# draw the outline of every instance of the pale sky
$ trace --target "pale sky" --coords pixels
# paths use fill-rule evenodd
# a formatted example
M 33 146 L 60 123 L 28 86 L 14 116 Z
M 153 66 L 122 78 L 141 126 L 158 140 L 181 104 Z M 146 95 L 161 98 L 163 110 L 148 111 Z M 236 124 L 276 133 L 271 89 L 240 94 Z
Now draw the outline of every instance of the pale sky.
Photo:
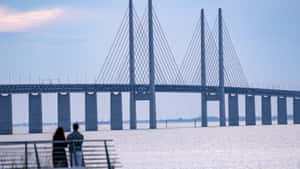
M 63 0 L 45 0 L 41 1 L 29 0 L 23 3 L 16 0 L 1 0 L 0 5 L 0 55 L 2 64 L 0 68 L 0 84 L 15 83 L 36 83 L 40 81 L 47 82 L 51 81 L 55 83 L 58 79 L 62 82 L 93 82 L 102 65 L 128 5 L 128 0 L 75 1 Z M 154 6 L 174 54 L 176 61 L 180 65 L 200 14 L 200 9 L 204 7 L 209 24 L 212 25 L 217 15 L 217 9 L 221 7 L 234 44 L 249 83 L 269 88 L 279 86 L 300 89 L 300 80 L 298 79 L 300 58 L 299 46 L 300 33 L 299 10 L 300 2 L 296 0 L 225 0 L 154 0 Z M 176 117 L 196 117 L 200 115 L 200 94 L 177 94 L 173 95 L 165 94 L 158 96 L 158 118 Z M 28 122 L 28 103 L 26 95 L 15 95 L 14 100 L 14 123 Z M 55 122 L 57 118 L 56 105 L 56 95 L 43 95 L 44 122 Z M 84 99 L 81 94 L 73 94 L 72 99 L 72 121 L 84 121 Z M 108 120 L 109 95 L 98 94 L 99 110 L 99 120 Z M 135 7 L 141 17 L 146 7 L 147 0 L 134 0 Z M 144 104 L 138 103 L 139 119 L 149 118 Z M 128 119 L 128 103 L 124 95 L 124 119 Z M 211 115 L 217 115 L 215 105 L 210 105 Z

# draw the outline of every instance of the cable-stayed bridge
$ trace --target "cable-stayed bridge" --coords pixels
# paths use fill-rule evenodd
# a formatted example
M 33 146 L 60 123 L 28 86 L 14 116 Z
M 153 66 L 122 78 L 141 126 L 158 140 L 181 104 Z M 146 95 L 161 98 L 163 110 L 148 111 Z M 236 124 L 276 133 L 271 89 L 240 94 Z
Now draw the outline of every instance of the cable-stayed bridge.
M 278 115 L 277 113 L 278 124 L 287 124 L 287 97 L 293 97 L 294 124 L 300 124 L 300 91 L 253 88 L 249 86 L 233 44 L 227 27 L 222 15 L 222 9 L 218 9 L 218 17 L 211 29 L 207 23 L 203 8 L 199 19 L 182 64 L 177 64 L 174 56 L 152 4 L 152 0 L 148 0 L 148 8 L 142 17 L 138 16 L 134 8 L 132 0 L 129 0 L 129 7 L 124 16 L 117 34 L 94 84 L 32 84 L 0 85 L 0 134 L 12 134 L 12 94 L 29 93 L 29 133 L 39 133 L 43 132 L 42 121 L 42 93 L 57 93 L 58 109 L 58 125 L 64 127 L 66 131 L 70 130 L 71 123 L 70 116 L 70 92 L 85 92 L 85 116 L 86 130 L 98 130 L 97 99 L 97 92 L 111 92 L 111 129 L 116 130 L 122 129 L 122 92 L 130 92 L 130 129 L 136 129 L 136 101 L 149 101 L 150 122 L 150 128 L 155 129 L 157 120 L 156 113 L 156 92 L 180 92 L 201 93 L 201 123 L 203 127 L 207 127 L 207 101 L 218 101 L 220 126 L 226 126 L 225 107 L 225 96 L 228 96 L 229 126 L 239 126 L 239 103 L 238 95 L 245 95 L 246 125 L 256 125 L 255 96 L 261 96 L 262 124 L 267 125 L 272 124 L 271 103 L 271 97 L 277 96 Z

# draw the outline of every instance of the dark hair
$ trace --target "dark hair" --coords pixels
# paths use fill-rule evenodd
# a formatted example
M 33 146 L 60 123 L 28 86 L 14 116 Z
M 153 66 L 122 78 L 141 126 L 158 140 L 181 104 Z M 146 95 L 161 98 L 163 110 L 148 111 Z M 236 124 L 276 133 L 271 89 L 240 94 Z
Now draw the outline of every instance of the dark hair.
M 73 130 L 76 131 L 79 129 L 79 124 L 78 123 L 74 123 L 73 126 Z
M 56 138 L 61 137 L 65 138 L 64 128 L 59 126 L 56 130 L 53 137 Z

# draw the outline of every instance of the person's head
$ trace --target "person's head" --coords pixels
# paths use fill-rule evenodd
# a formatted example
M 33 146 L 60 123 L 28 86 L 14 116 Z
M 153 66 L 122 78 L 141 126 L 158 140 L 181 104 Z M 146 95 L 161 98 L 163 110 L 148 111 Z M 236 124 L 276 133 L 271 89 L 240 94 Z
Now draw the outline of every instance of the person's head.
M 79 124 L 78 123 L 74 123 L 73 125 L 73 129 L 74 131 L 78 131 L 79 128 Z
M 56 129 L 54 136 L 54 137 L 61 136 L 65 137 L 64 130 L 64 128 L 60 126 Z

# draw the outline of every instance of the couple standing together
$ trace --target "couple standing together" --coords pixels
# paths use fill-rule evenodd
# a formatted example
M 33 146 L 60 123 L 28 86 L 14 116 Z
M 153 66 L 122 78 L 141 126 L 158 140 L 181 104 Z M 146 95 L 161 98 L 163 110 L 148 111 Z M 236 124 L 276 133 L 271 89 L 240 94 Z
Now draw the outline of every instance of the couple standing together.
M 82 134 L 78 131 L 79 127 L 78 123 L 74 123 L 73 126 L 73 132 L 68 135 L 66 140 L 64 132 L 64 130 L 62 127 L 58 127 L 53 137 L 53 152 L 52 150 L 53 164 L 54 168 L 68 168 L 68 163 L 66 154 L 65 149 L 65 147 L 69 146 L 69 151 L 70 157 L 71 167 L 80 167 L 84 166 L 84 163 L 82 151 L 82 146 L 83 140 L 84 138 Z

